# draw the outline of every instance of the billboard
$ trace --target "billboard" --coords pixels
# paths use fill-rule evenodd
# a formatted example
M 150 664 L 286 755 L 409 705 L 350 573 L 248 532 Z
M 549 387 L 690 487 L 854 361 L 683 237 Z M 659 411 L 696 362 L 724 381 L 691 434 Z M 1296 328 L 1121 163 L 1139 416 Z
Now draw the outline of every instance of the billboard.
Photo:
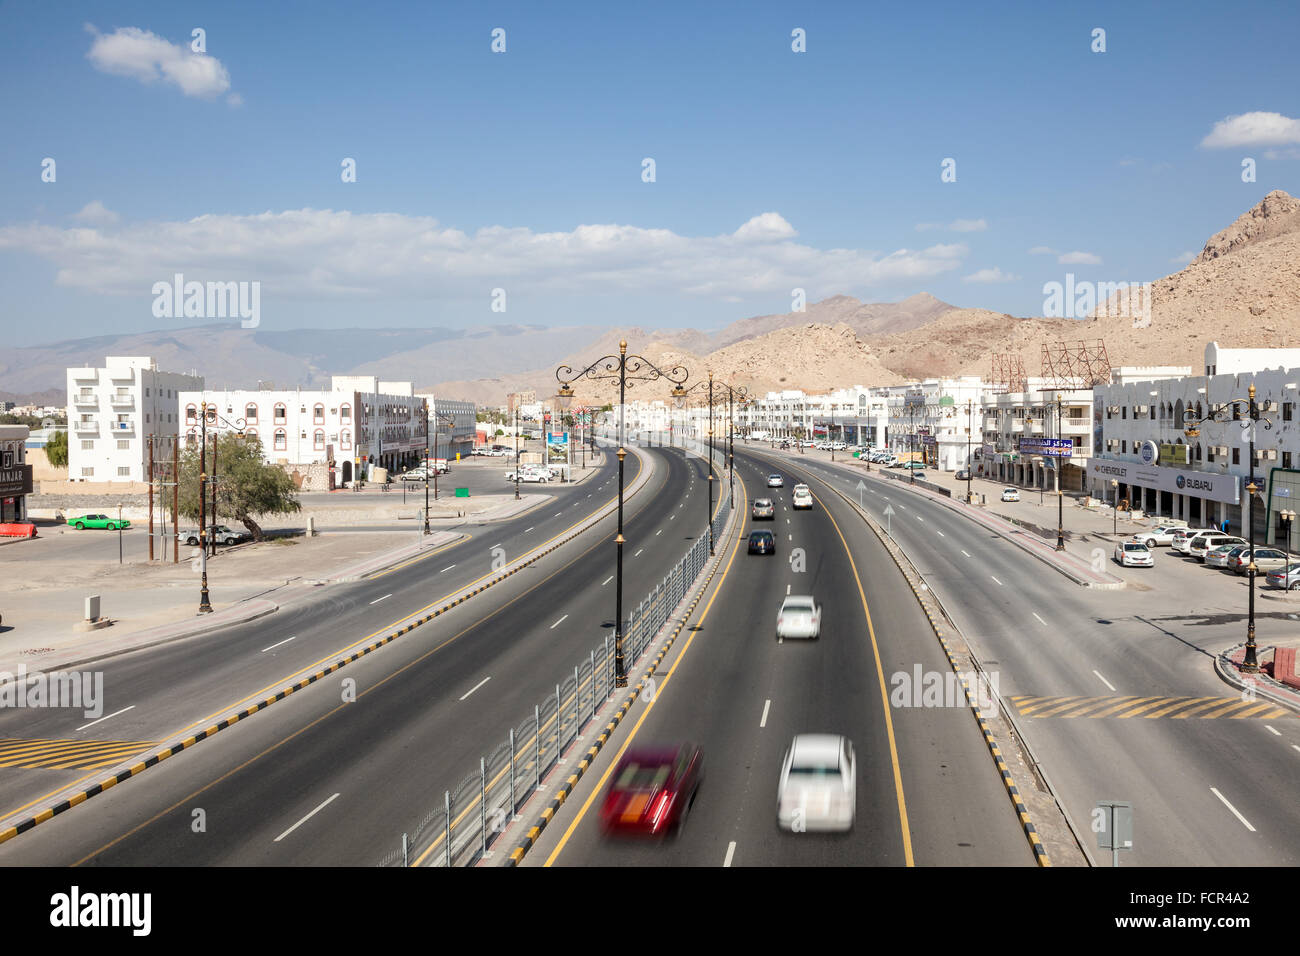
M 1158 463 L 1162 466 L 1188 466 L 1190 462 L 1190 446 L 1185 444 L 1172 444 L 1160 443 L 1159 448 Z
M 1110 480 L 1173 493 L 1192 495 L 1209 500 L 1238 504 L 1241 500 L 1241 482 L 1238 475 L 1202 472 L 1142 465 L 1136 462 L 1113 459 L 1089 458 L 1088 470 L 1089 476 L 1109 488 Z
M 547 432 L 546 436 L 547 456 L 547 463 L 566 464 L 569 460 L 569 454 L 568 433 L 555 433 Z
M 1075 447 L 1071 439 L 1062 439 L 1031 437 L 1020 437 L 1019 442 L 1019 450 L 1021 454 L 1061 457 L 1070 457 Z

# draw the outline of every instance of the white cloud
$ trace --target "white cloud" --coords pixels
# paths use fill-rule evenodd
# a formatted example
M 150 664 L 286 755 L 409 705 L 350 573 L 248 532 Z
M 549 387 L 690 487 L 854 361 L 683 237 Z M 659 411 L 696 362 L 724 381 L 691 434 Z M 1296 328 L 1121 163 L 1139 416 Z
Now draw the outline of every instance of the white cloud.
M 118 214 L 106 208 L 100 200 L 94 200 L 87 204 L 77 213 L 73 215 L 73 219 L 93 225 L 111 225 L 120 220 Z
M 233 107 L 239 107 L 243 105 L 244 101 L 242 96 L 238 93 L 232 93 L 227 98 L 227 104 Z
M 1212 130 L 1202 141 L 1200 145 L 1207 148 L 1223 148 L 1300 143 L 1300 120 L 1289 118 L 1279 113 L 1256 111 L 1227 117 L 1215 124 Z
M 1097 265 L 1102 264 L 1102 258 L 1092 253 L 1080 251 L 1072 251 L 1072 252 L 1058 256 L 1058 264 L 1074 264 Z
M 797 233 L 790 223 L 777 213 L 769 212 L 753 217 L 735 231 L 734 238 L 741 240 L 753 240 L 768 241 L 795 237 Z
M 981 269 L 969 275 L 963 277 L 963 281 L 981 283 L 993 283 L 1017 281 L 1021 278 L 1016 275 L 1005 273 L 998 267 Z
M 957 219 L 947 224 L 928 222 L 918 223 L 915 227 L 916 231 L 927 231 L 940 230 L 958 232 L 981 232 L 987 230 L 987 221 L 982 219 Z
M 1268 149 L 1263 152 L 1264 158 L 1271 161 L 1282 160 L 1300 159 L 1300 148 L 1288 148 L 1284 149 Z
M 939 244 L 923 250 L 900 249 L 887 255 L 860 249 L 818 249 L 789 239 L 794 229 L 776 213 L 756 217 L 732 234 L 685 237 L 668 230 L 614 224 L 580 225 L 567 232 L 538 233 L 522 227 L 491 226 L 469 233 L 440 225 L 435 219 L 388 213 L 355 214 L 344 211 L 301 209 L 248 215 L 205 215 L 186 221 L 134 222 L 119 229 L 59 228 L 37 224 L 0 227 L 0 247 L 34 253 L 57 266 L 57 284 L 103 294 L 141 295 L 179 271 L 195 281 L 260 280 L 267 295 L 307 298 L 462 298 L 483 296 L 494 287 L 545 294 L 605 294 L 662 293 L 716 297 L 782 293 L 798 286 L 812 295 L 830 295 L 898 280 L 927 279 L 958 268 L 969 250 L 962 244 Z
M 96 69 L 107 74 L 130 77 L 147 84 L 162 80 L 177 87 L 188 97 L 211 98 L 226 92 L 230 86 L 229 73 L 219 60 L 206 54 L 193 53 L 187 46 L 172 43 L 148 31 L 135 27 L 123 27 L 110 34 L 101 34 L 92 26 L 86 27 L 95 37 L 87 56 Z
M 1059 255 L 1059 251 L 1046 246 L 1037 246 L 1028 250 L 1028 254 L 1033 255 Z

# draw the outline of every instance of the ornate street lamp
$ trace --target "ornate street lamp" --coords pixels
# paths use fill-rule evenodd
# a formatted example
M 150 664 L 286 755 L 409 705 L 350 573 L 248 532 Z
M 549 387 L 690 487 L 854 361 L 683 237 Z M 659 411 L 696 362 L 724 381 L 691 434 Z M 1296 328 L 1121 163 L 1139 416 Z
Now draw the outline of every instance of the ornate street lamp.
M 1060 553 L 1066 550 L 1065 546 L 1063 528 L 1063 492 L 1061 488 L 1061 465 L 1060 456 L 1054 456 L 1056 459 L 1054 463 L 1056 494 L 1058 501 L 1058 532 L 1055 550 Z M 1058 392 L 1056 398 L 1042 403 L 1045 414 L 1047 409 L 1055 408 L 1057 424 L 1057 439 L 1062 437 L 1061 419 L 1063 400 Z M 1031 426 L 1033 418 L 1026 418 L 1026 427 Z
M 665 372 L 642 356 L 627 354 L 627 344 L 624 339 L 619 346 L 619 354 L 603 356 L 581 371 L 575 372 L 572 367 L 565 365 L 556 369 L 556 377 L 560 383 L 557 398 L 562 410 L 567 410 L 573 398 L 572 381 L 585 377 L 589 380 L 617 380 L 619 387 L 619 409 L 620 415 L 617 456 L 619 463 L 618 508 L 618 528 L 615 540 L 616 551 L 615 687 L 628 686 L 623 649 L 623 581 L 624 467 L 625 451 L 624 440 L 625 390 L 636 383 L 665 379 L 675 384 L 671 394 L 678 409 L 685 403 L 686 391 L 681 387 L 690 375 L 684 366 L 676 366 Z M 518 468 L 516 464 L 516 483 L 518 479 Z
M 207 545 L 205 523 L 205 496 L 207 480 L 206 467 L 206 428 L 210 419 L 214 425 L 220 422 L 235 430 L 242 438 L 246 424 L 245 419 L 236 419 L 237 424 L 226 419 L 218 414 L 215 406 L 203 401 L 200 407 L 200 465 L 199 488 L 199 536 L 201 587 L 199 613 L 212 613 L 207 574 Z

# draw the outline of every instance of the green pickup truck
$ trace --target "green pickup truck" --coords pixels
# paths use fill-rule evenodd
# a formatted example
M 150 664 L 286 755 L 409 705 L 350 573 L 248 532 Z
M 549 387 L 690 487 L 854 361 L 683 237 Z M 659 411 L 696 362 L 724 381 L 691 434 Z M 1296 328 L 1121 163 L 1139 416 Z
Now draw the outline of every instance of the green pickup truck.
M 130 521 L 125 519 L 117 519 L 104 514 L 88 514 L 80 516 L 67 518 L 67 524 L 78 530 L 83 530 L 87 528 L 115 530 L 130 527 Z

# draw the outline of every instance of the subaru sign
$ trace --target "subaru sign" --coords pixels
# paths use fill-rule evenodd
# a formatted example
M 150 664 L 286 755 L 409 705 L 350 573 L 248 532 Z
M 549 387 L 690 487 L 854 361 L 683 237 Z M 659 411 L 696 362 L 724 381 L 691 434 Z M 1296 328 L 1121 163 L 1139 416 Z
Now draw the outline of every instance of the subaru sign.
M 1149 466 L 1155 465 L 1159 462 L 1160 456 L 1160 451 L 1158 445 L 1153 441 L 1148 440 L 1141 443 L 1139 447 L 1139 455 L 1143 464 Z
M 1155 466 L 1147 466 L 1137 462 L 1112 459 L 1093 458 L 1088 461 L 1088 475 L 1107 489 L 1111 480 L 1144 488 L 1190 495 L 1208 500 L 1237 504 L 1242 500 L 1239 476 L 1232 474 L 1202 472 Z

